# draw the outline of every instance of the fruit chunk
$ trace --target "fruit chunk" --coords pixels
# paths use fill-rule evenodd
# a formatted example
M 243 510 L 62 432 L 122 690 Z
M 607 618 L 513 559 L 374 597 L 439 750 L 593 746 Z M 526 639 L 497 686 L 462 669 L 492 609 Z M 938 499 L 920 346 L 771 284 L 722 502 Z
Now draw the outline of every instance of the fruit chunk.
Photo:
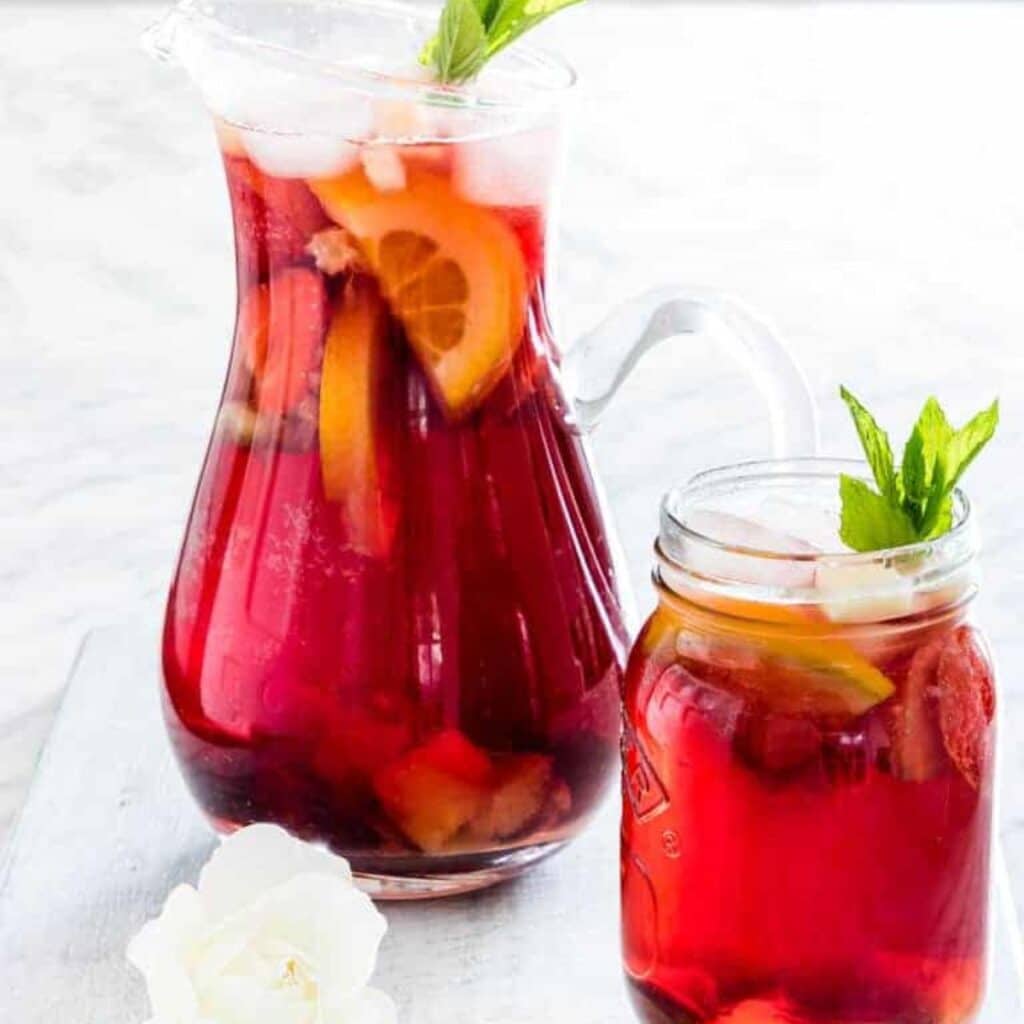
M 332 275 L 365 271 L 362 255 L 357 244 L 349 232 L 339 227 L 332 227 L 317 232 L 310 240 L 305 250 L 314 260 L 317 267 L 323 274 Z
M 781 778 L 785 778 L 818 761 L 822 757 L 824 737 L 817 723 L 810 717 L 773 714 L 757 707 L 742 710 L 736 725 L 734 744 L 741 756 L 759 773 Z
M 995 713 L 995 691 L 990 665 L 973 629 L 967 625 L 956 629 L 948 639 L 938 660 L 939 707 L 942 736 L 949 756 L 971 786 L 978 789 L 989 755 L 989 728 Z
M 375 443 L 378 407 L 388 345 L 385 309 L 373 283 L 365 278 L 350 282 L 328 328 L 321 377 L 319 431 L 322 480 L 326 499 L 342 503 L 347 536 L 354 549 L 372 558 L 387 554 L 394 534 L 394 517 L 387 505 L 384 483 L 386 472 Z
M 449 729 L 436 734 L 431 740 L 381 770 L 373 780 L 374 791 L 384 810 L 408 839 L 426 853 L 443 852 L 460 831 L 479 814 L 485 806 L 493 786 L 494 770 L 489 757 L 457 730 Z
M 326 317 L 326 293 L 321 275 L 309 268 L 295 267 L 279 271 L 267 283 L 252 286 L 244 296 L 240 305 L 237 330 L 248 366 L 255 378 L 258 408 L 265 413 L 286 413 L 293 409 L 311 389 L 311 374 L 316 370 Z
M 470 824 L 472 834 L 483 839 L 502 841 L 515 836 L 539 817 L 545 806 L 547 796 L 552 780 L 552 758 L 543 755 L 527 754 L 511 757 L 498 767 L 493 792 Z
M 513 231 L 495 214 L 458 198 L 443 178 L 421 168 L 409 167 L 404 190 L 384 192 L 376 190 L 362 170 L 334 179 L 313 181 L 309 184 L 331 218 L 357 236 L 388 300 L 450 418 L 459 418 L 480 403 L 507 370 L 523 333 L 527 293 L 524 260 Z
M 800 1019 L 795 1010 L 785 1001 L 761 999 L 743 1000 L 725 1013 L 714 1018 L 714 1024 L 793 1024 Z
M 305 181 L 274 178 L 263 175 L 248 159 L 225 154 L 225 164 L 239 258 L 246 279 L 251 280 L 268 272 L 304 260 L 306 245 L 313 234 L 330 223 Z
M 946 642 L 946 637 L 941 637 L 917 649 L 911 659 L 902 694 L 891 707 L 888 724 L 893 753 L 893 770 L 897 777 L 908 781 L 921 782 L 929 780 L 939 774 L 945 761 L 938 723 L 938 706 L 937 667 Z

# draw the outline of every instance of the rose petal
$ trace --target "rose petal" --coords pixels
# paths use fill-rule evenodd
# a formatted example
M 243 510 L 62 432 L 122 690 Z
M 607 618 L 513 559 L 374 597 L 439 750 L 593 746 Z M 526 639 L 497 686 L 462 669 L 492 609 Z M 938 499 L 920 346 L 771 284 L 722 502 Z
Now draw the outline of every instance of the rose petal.
M 303 873 L 318 873 L 330 875 L 351 885 L 352 877 L 347 862 L 326 849 L 297 840 L 279 827 L 267 824 L 257 824 L 241 829 L 224 840 L 200 873 L 198 891 L 210 920 L 216 922 L 244 907 L 273 888 Z
M 250 947 L 270 958 L 274 944 L 282 944 L 296 951 L 299 958 L 312 965 L 316 973 L 322 1004 L 329 1008 L 340 1008 L 368 983 L 375 964 L 378 947 L 386 929 L 386 922 L 366 895 L 346 882 L 330 875 L 306 874 L 297 877 L 273 889 L 244 909 L 222 921 L 210 942 L 230 942 L 235 937 L 244 937 Z
M 158 1020 L 169 1022 L 190 1022 L 197 1019 L 198 1003 L 186 964 L 189 950 L 194 943 L 200 940 L 206 924 L 202 905 L 195 889 L 182 885 L 171 891 L 159 917 L 147 923 L 131 941 L 127 949 L 127 958 L 144 976 L 154 1017 Z

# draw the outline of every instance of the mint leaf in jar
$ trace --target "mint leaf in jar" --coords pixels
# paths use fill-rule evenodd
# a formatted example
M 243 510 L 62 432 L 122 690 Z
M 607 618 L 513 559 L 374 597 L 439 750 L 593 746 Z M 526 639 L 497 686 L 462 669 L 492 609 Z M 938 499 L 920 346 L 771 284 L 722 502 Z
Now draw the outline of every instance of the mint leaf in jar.
M 873 551 L 936 538 L 951 529 L 953 514 L 953 491 L 966 470 L 995 433 L 999 416 L 998 401 L 972 418 L 962 429 L 954 428 L 936 398 L 928 398 L 905 445 L 900 470 L 895 471 L 889 438 L 866 408 L 844 387 L 839 393 L 848 406 L 878 490 L 874 492 L 866 482 L 844 474 L 840 480 L 841 516 L 840 538 L 854 551 Z

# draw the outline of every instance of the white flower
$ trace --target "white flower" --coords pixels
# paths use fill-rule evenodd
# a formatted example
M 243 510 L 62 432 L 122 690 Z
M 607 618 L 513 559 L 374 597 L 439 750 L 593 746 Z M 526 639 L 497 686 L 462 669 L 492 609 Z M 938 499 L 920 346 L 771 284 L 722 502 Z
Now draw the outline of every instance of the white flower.
M 387 924 L 368 897 L 355 887 L 347 862 L 324 849 L 301 842 L 272 825 L 251 825 L 225 840 L 201 871 L 197 888 L 182 884 L 171 892 L 160 916 L 146 924 L 128 946 L 127 956 L 145 977 L 153 1015 L 151 1024 L 394 1024 L 397 1018 L 391 998 L 368 985 Z

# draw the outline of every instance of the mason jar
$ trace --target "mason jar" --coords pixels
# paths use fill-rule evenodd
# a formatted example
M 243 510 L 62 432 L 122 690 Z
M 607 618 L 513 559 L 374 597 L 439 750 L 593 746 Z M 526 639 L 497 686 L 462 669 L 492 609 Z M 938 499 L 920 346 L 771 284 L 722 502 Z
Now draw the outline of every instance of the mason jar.
M 844 550 L 839 540 L 838 474 L 870 478 L 866 465 L 811 459 L 755 463 L 710 470 L 668 494 L 663 503 L 653 579 L 659 601 L 632 650 L 624 685 L 623 798 L 621 869 L 624 966 L 637 1013 L 646 1022 L 756 1021 L 760 1024 L 851 1021 L 963 1024 L 976 1019 L 984 990 L 994 753 L 995 686 L 991 658 L 970 613 L 978 590 L 976 525 L 966 496 L 955 493 L 952 528 L 938 539 L 865 555 Z

